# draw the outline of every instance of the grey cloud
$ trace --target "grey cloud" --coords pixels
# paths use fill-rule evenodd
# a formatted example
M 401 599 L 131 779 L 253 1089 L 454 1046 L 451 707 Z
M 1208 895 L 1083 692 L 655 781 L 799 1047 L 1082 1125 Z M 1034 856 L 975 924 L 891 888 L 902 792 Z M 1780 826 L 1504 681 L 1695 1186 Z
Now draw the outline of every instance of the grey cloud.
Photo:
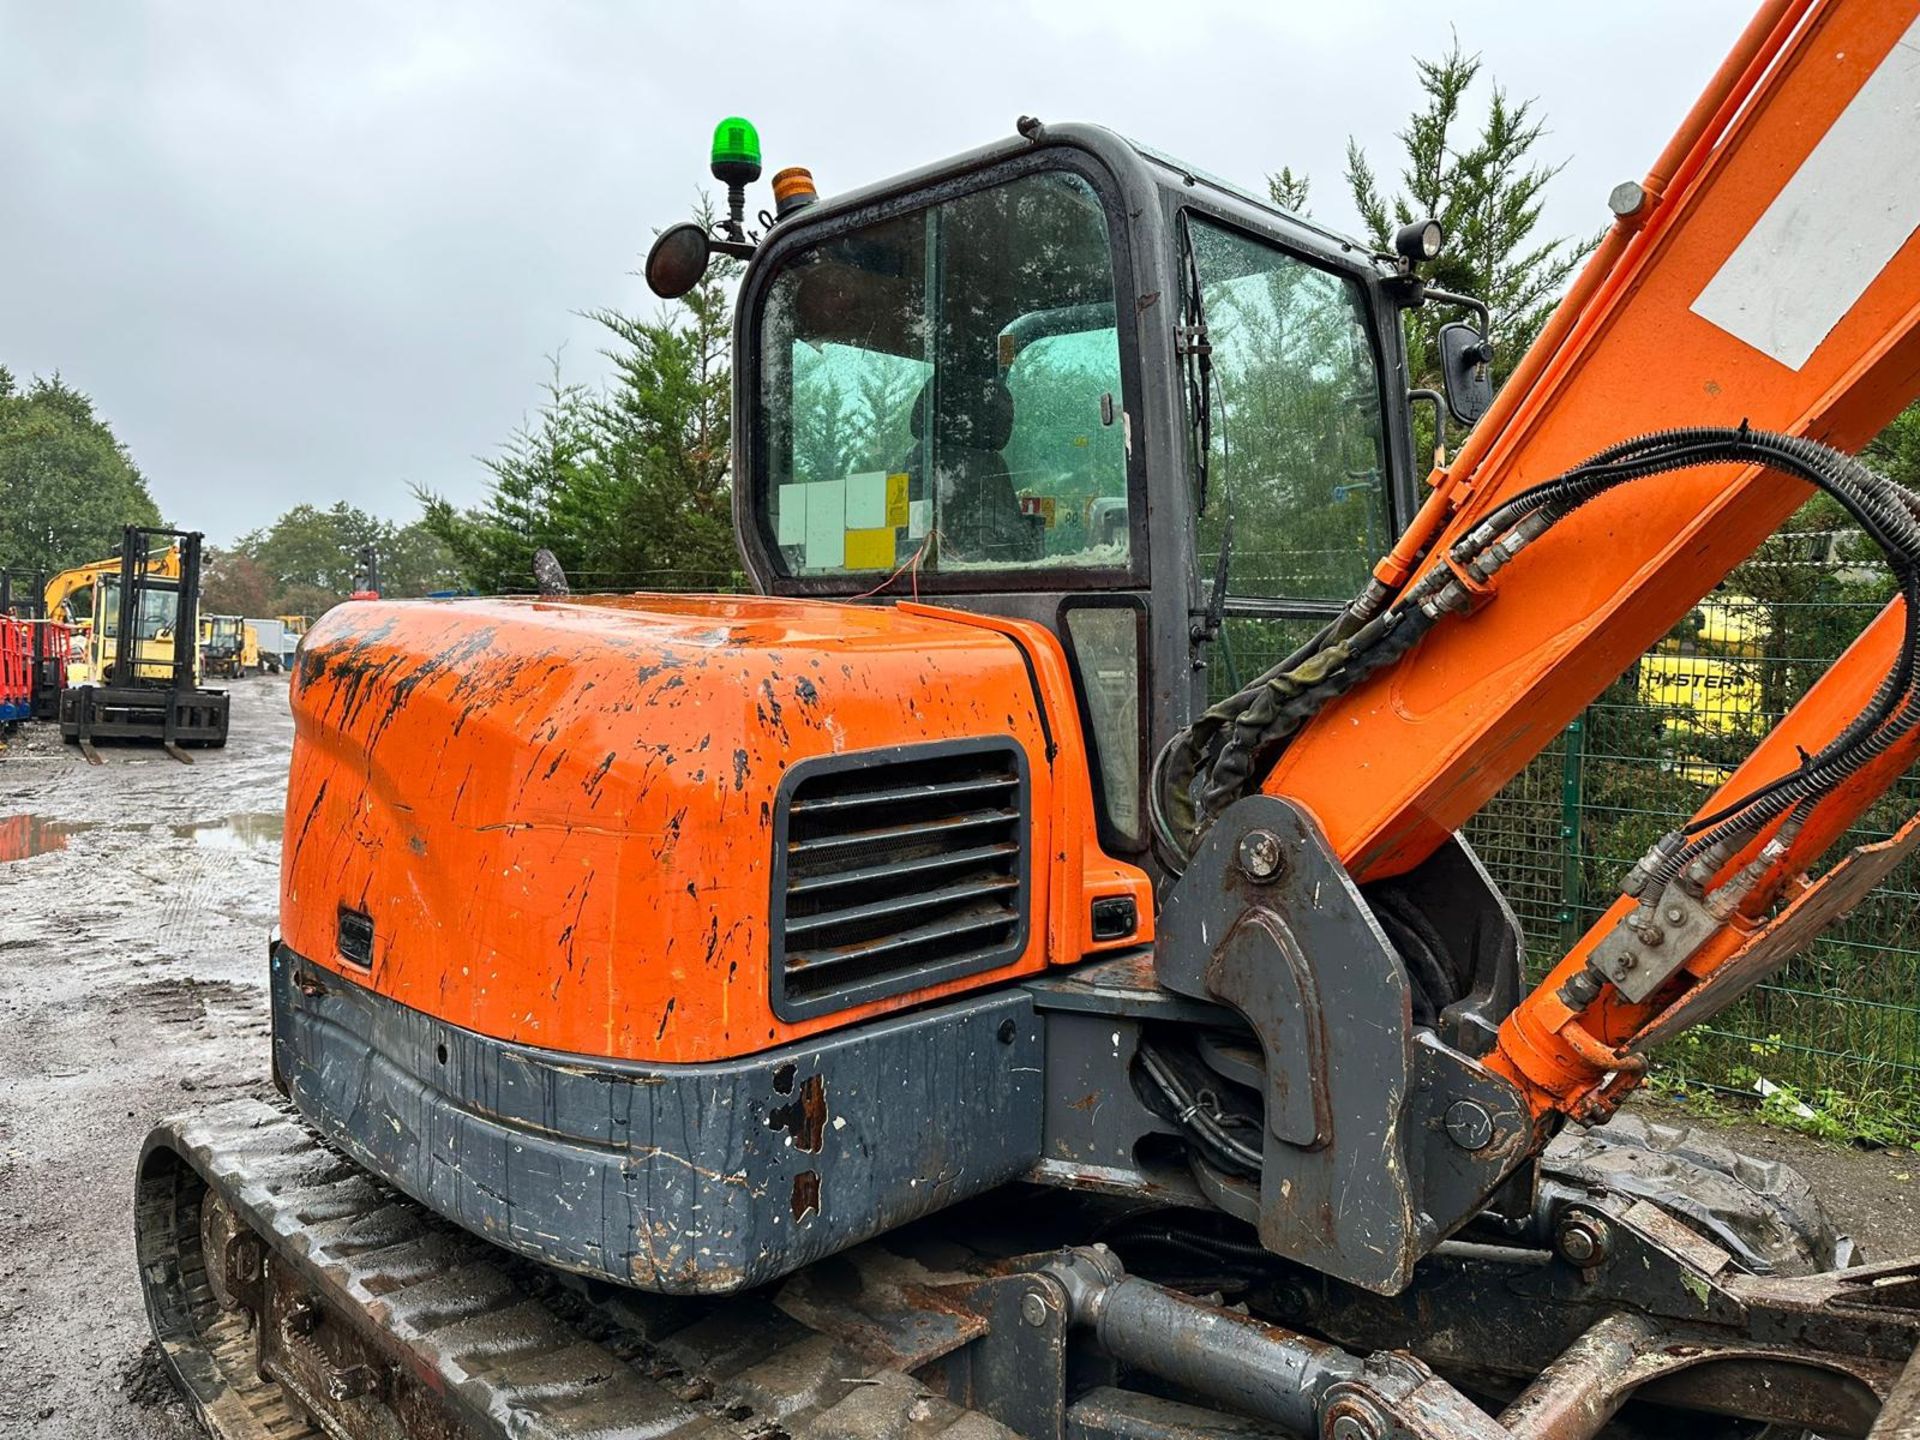
M 829 191 L 865 182 L 1006 133 L 1019 112 L 1098 120 L 1251 185 L 1284 163 L 1313 174 L 1318 215 L 1351 226 L 1338 172 L 1350 132 L 1384 162 L 1415 92 L 1409 56 L 1445 45 L 1450 22 L 1516 95 L 1540 95 L 1554 130 L 1548 153 L 1573 157 L 1547 208 L 1555 231 L 1596 229 L 1608 186 L 1642 171 L 1747 18 L 1746 0 L 1571 7 L 1461 0 L 1450 17 L 1429 4 L 1036 3 L 673 6 L 644 4 L 50 4 L 0 2 L 0 152 L 9 157 L 0 248 L 0 359 L 21 373 L 57 369 L 92 394 L 134 450 L 168 515 L 225 541 L 297 502 L 343 499 L 397 519 L 411 514 L 410 482 L 471 502 L 485 485 L 476 457 L 498 444 L 531 404 L 555 349 L 574 379 L 601 374 L 597 333 L 576 311 L 650 303 L 632 272 L 654 226 L 681 216 L 702 184 L 710 123 L 735 109 L 757 120 L 772 164 L 809 163 Z

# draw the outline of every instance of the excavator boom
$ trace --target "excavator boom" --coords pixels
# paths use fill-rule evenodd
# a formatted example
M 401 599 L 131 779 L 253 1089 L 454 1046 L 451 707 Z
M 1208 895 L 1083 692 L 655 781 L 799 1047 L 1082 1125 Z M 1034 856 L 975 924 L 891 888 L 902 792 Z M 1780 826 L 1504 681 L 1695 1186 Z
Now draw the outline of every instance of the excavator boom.
M 1920 11 L 1914 5 L 1776 2 L 1766 5 L 1688 124 L 1698 130 L 1639 184 L 1615 192 L 1622 213 L 1538 342 L 1453 462 L 1433 476 L 1433 495 L 1380 570 L 1387 585 L 1405 584 L 1417 553 L 1444 554 L 1501 503 L 1623 437 L 1678 427 L 1751 425 L 1858 450 L 1920 390 L 1920 177 L 1898 159 L 1920 148 Z M 1606 495 L 1553 531 L 1552 541 L 1503 572 L 1485 610 L 1433 630 L 1412 662 L 1386 671 L 1330 704 L 1289 746 L 1262 786 L 1311 808 L 1359 880 L 1404 872 L 1434 851 L 1810 494 L 1807 486 L 1768 472 L 1730 467 L 1676 474 Z
M 1623 436 L 1714 425 L 1780 431 L 1855 451 L 1920 392 L 1920 175 L 1909 162 L 1920 145 L 1920 6 L 1781 2 L 1764 7 L 1671 147 L 1642 182 L 1615 191 L 1616 223 L 1496 404 L 1449 466 L 1434 473 L 1432 497 L 1375 576 L 1392 591 L 1459 547 L 1500 507 Z M 1460 572 L 1472 613 L 1438 622 L 1409 657 L 1331 701 L 1284 751 L 1261 785 L 1310 809 L 1358 880 L 1376 880 L 1417 866 L 1811 493 L 1803 482 L 1773 469 L 1724 464 L 1660 474 L 1597 496 L 1486 581 Z M 1737 914 L 1692 916 L 1698 895 L 1669 895 L 1667 928 L 1698 920 L 1683 970 L 1658 996 L 1566 993 L 1583 971 L 1638 991 L 1627 925 L 1641 904 L 1624 896 L 1503 1025 L 1496 1062 L 1540 1111 L 1603 1119 L 1645 1068 L 1637 1049 L 1717 1012 L 1793 954 L 1915 843 L 1910 829 L 1769 926 L 1764 913 L 1920 752 L 1920 735 L 1908 730 L 1799 820 L 1775 851 L 1758 858 L 1780 821 L 1751 836 L 1694 890 L 1748 870 Z M 1703 817 L 1795 768 L 1865 710 L 1901 655 L 1906 605 L 1899 597 L 1699 812 Z
M 96 579 L 113 577 L 121 574 L 122 560 L 116 556 L 69 568 L 57 574 L 47 582 L 44 592 L 45 613 L 50 617 L 58 614 L 76 594 L 92 585 Z M 155 577 L 177 579 L 181 576 L 181 559 L 178 545 L 171 545 L 147 556 L 144 562 L 144 573 Z

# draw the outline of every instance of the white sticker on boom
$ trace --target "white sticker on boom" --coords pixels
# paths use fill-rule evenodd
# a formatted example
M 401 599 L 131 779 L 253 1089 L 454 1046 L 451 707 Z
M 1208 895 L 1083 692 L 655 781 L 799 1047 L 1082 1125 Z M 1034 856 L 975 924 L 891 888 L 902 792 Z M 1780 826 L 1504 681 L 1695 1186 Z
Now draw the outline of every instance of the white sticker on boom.
M 1694 313 L 1792 369 L 1799 370 L 1920 224 L 1920 19 L 1898 41 L 1690 307 Z

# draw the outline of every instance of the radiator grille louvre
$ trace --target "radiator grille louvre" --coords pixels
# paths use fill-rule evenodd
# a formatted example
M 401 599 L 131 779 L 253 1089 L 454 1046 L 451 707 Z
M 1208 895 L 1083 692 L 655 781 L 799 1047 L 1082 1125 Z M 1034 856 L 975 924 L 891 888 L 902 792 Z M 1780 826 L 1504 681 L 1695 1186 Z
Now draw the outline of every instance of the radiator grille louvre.
M 776 1012 L 789 1019 L 839 1009 L 1012 962 L 1026 944 L 1028 788 L 1023 752 L 1010 741 L 935 744 L 826 759 L 797 766 L 783 788 L 776 821 L 775 852 L 781 858 L 774 899 L 773 996 Z

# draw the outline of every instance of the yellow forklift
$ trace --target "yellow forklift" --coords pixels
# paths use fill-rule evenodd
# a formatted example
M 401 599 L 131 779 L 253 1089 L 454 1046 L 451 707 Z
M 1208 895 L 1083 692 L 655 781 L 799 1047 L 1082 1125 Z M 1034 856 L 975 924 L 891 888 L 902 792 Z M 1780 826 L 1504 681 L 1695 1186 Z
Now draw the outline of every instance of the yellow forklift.
M 114 608 L 113 589 L 123 568 L 123 557 L 117 555 L 67 568 L 50 578 L 43 587 L 42 615 L 70 627 L 74 638 L 67 683 L 76 685 L 100 678 L 111 659 L 112 644 L 106 643 L 101 617 Z M 177 580 L 182 572 L 179 547 L 169 544 L 156 552 L 140 556 L 141 569 L 148 575 Z M 78 603 L 85 598 L 84 612 Z
M 78 745 L 90 763 L 102 763 L 94 742 L 101 739 L 158 740 L 174 758 L 191 763 L 184 746 L 224 746 L 228 731 L 229 699 L 225 691 L 202 689 L 198 682 L 197 610 L 202 535 L 192 532 L 127 526 L 124 535 L 117 577 L 93 576 L 95 611 L 90 647 L 91 672 L 86 683 L 75 683 L 62 693 L 60 711 L 62 739 Z M 176 576 L 159 575 L 145 564 L 151 539 L 171 540 L 179 569 Z
M 206 675 L 232 679 L 241 677 L 245 670 L 248 627 L 239 615 L 210 615 L 201 617 L 199 624 L 199 641 L 202 671 Z

